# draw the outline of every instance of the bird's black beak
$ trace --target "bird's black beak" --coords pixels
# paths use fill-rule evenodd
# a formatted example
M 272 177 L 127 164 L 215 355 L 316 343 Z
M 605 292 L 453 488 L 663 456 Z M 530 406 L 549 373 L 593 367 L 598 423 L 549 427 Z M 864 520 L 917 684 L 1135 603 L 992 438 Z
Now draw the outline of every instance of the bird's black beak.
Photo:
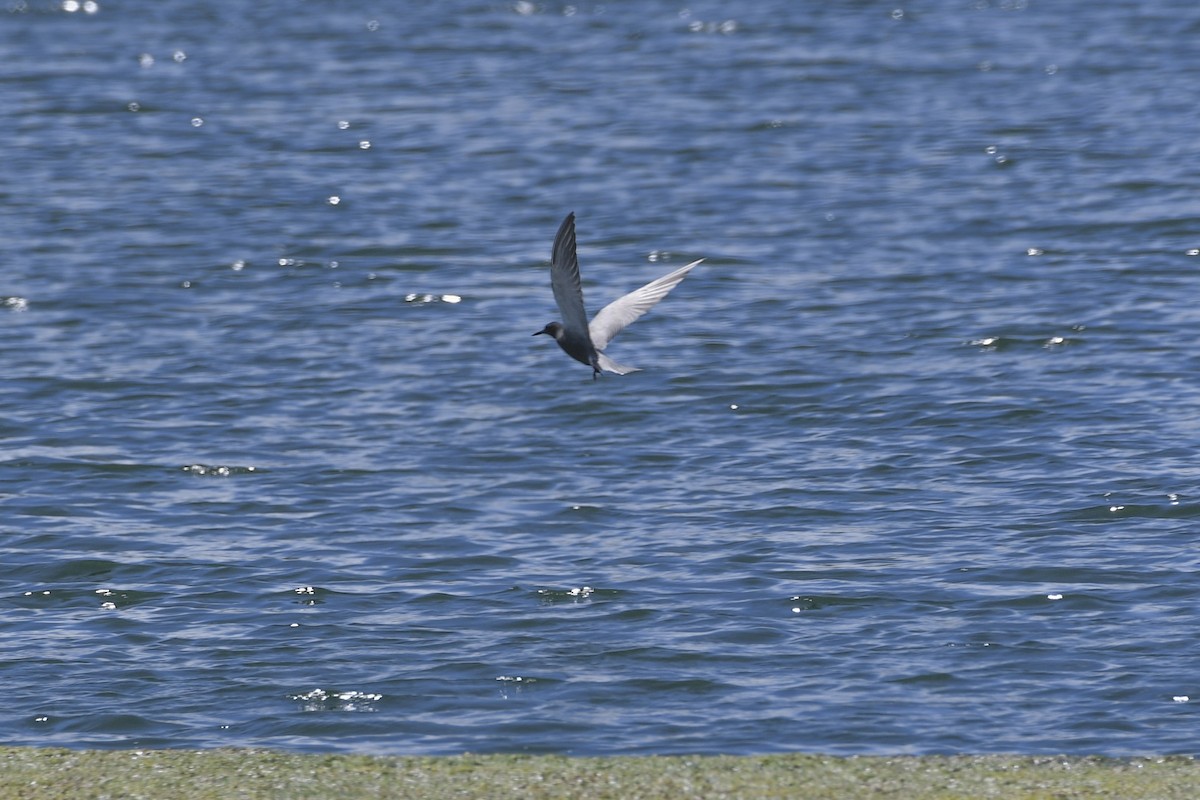
M 548 332 L 544 329 L 538 331 L 533 334 L 534 336 L 544 334 Z

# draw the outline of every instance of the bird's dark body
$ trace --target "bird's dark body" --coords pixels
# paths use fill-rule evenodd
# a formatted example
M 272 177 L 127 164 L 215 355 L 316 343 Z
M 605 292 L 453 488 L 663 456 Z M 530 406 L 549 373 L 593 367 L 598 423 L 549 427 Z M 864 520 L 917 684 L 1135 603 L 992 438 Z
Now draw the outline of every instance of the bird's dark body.
M 593 368 L 593 378 L 600 374 L 597 353 L 591 341 L 578 336 L 574 336 L 558 322 L 552 322 L 533 335 L 545 334 L 553 336 L 562 350 L 574 359 Z

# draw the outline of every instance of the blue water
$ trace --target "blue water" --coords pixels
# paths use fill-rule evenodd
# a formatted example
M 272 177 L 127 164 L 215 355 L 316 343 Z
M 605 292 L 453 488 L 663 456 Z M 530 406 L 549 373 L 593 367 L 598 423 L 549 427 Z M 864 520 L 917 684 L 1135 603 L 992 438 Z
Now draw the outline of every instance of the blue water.
M 0 9 L 0 353 L 0 742 L 81 747 L 249 746 L 382 753 L 526 752 L 1183 753 L 1197 752 L 1200 489 L 1200 7 L 1190 2 L 667 2 L 203 3 L 17 0 Z M 598 380 L 535 331 L 556 317 L 547 270 L 552 235 L 573 209 L 590 309 L 696 257 L 708 260 L 609 351 L 643 372 Z

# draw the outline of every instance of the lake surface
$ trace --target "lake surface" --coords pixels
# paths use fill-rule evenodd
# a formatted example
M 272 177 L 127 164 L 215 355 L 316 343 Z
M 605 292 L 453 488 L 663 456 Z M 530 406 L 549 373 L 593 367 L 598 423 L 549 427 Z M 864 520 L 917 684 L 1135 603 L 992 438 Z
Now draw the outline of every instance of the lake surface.
M 0 351 L 0 742 L 79 747 L 262 747 L 400 754 L 501 751 L 581 754 L 806 751 L 833 753 L 1195 753 L 1198 748 L 1200 561 L 1200 9 L 1194 2 L 671 2 L 197 3 L 13 1 L 0 10 Z M 589 310 L 697 257 L 708 259 L 660 306 L 614 341 L 609 354 L 644 371 L 599 379 L 534 332 L 557 317 L 547 271 L 554 230 L 574 210 Z

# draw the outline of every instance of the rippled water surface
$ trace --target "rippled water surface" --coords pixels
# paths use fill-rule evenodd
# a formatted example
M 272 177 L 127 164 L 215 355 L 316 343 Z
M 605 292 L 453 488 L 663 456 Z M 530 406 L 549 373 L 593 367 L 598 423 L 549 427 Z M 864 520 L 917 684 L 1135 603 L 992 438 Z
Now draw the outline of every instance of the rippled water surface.
M 720 2 L 142 3 L 26 1 L 0 9 L 0 341 L 5 363 L 0 389 L 0 741 L 95 747 L 252 746 L 389 753 L 547 751 L 571 754 L 802 751 L 838 753 L 1196 752 L 1200 517 L 1200 274 L 1200 6 L 1182 2 Z M 554 229 L 573 209 L 590 309 L 690 260 L 708 260 L 609 351 L 643 372 L 598 380 L 535 332 L 556 316 L 546 268 Z

